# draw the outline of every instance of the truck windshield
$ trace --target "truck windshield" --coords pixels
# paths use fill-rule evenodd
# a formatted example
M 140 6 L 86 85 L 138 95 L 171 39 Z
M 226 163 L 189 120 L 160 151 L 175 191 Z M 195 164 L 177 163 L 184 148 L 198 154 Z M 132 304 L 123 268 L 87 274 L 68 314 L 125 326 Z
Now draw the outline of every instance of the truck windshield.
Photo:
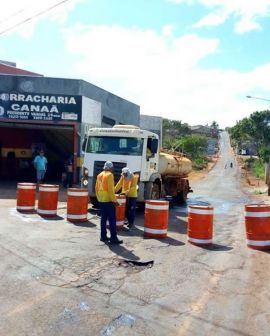
M 143 147 L 143 143 L 144 139 L 142 138 L 117 137 L 102 136 L 90 136 L 87 142 L 86 153 L 97 153 L 125 155 L 130 155 L 137 156 L 142 155 Z

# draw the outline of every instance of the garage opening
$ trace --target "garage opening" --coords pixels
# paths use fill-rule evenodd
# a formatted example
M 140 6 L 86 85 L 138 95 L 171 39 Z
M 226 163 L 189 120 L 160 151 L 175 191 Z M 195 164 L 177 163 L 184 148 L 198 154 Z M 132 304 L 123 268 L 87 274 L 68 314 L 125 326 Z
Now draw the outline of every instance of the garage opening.
M 18 181 L 27 182 L 36 182 L 36 174 L 33 163 L 34 158 L 42 148 L 48 161 L 48 167 L 44 182 L 49 183 L 61 183 L 61 178 L 64 171 L 64 163 L 69 157 L 73 157 L 74 149 L 74 137 L 73 126 L 57 125 L 41 125 L 13 123 L 0 123 L 0 180 Z

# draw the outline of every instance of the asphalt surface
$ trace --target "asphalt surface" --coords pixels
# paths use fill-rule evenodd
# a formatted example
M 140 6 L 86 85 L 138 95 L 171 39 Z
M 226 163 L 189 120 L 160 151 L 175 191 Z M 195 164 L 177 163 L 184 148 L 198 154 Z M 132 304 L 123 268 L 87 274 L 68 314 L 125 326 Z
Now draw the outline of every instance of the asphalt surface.
M 99 219 L 94 212 L 89 212 L 89 221 L 80 225 L 69 224 L 65 219 L 66 202 L 59 202 L 58 218 L 50 220 L 41 219 L 37 214 L 23 215 L 16 212 L 15 190 L 7 192 L 3 187 L 0 194 L 0 302 L 0 335 L 16 336 L 33 335 L 190 335 L 237 335 L 241 336 L 270 335 L 270 297 L 269 270 L 270 254 L 246 248 L 244 221 L 244 204 L 257 201 L 242 193 L 239 180 L 240 173 L 231 150 L 226 132 L 221 138 L 221 157 L 207 177 L 192 186 L 194 193 L 189 196 L 188 204 L 212 204 L 214 208 L 214 243 L 212 247 L 204 248 L 188 244 L 186 239 L 187 207 L 174 207 L 170 209 L 168 238 L 160 239 L 143 239 L 143 212 L 138 213 L 136 227 L 131 231 L 121 231 L 118 236 L 124 240 L 123 246 L 110 246 L 99 242 Z M 126 262 L 122 260 L 130 260 L 142 262 L 155 261 L 150 265 Z

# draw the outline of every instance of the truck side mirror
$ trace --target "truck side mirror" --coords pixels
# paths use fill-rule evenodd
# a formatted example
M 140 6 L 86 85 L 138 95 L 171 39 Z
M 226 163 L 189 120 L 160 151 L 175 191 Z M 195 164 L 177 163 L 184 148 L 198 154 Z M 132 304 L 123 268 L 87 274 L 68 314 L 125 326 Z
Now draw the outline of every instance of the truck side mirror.
M 156 154 L 158 150 L 158 139 L 152 139 L 151 144 L 151 152 L 154 154 Z

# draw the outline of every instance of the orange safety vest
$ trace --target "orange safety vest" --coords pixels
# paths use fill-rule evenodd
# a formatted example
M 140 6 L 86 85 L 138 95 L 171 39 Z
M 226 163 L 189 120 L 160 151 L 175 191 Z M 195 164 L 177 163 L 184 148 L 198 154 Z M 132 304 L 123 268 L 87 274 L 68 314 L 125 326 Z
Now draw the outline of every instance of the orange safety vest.
M 131 180 L 126 180 L 122 175 L 121 177 L 115 188 L 115 191 L 118 191 L 122 186 L 122 192 L 127 194 L 128 197 L 137 197 L 138 195 L 137 188 L 138 180 L 139 176 L 137 174 L 133 174 Z
M 114 178 L 113 174 L 109 171 L 103 171 L 97 176 L 96 185 L 96 195 L 99 202 L 115 202 L 117 201 L 114 193 Z

